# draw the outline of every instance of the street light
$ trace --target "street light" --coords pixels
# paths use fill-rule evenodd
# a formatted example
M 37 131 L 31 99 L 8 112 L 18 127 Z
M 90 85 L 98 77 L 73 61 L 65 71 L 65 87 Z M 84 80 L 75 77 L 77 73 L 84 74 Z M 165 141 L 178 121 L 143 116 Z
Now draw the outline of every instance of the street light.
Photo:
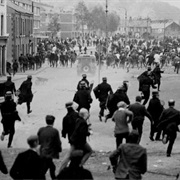
M 123 7 L 119 7 L 119 10 L 122 9 L 125 11 L 125 41 L 127 41 L 127 9 Z
M 106 42 L 105 40 L 106 46 L 106 53 L 107 55 L 108 47 L 108 26 L 107 28 L 108 24 L 107 26 L 108 21 L 107 17 L 108 19 L 108 0 L 106 0 L 106 11 L 105 9 L 106 17 Z

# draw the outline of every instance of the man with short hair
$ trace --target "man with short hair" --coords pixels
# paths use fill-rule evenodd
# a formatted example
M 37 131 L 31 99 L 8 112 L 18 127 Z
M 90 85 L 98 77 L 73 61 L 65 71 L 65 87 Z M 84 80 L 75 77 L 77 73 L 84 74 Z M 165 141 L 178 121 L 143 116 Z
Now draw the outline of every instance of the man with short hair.
M 45 174 L 42 168 L 42 161 L 40 157 L 37 152 L 38 152 L 38 145 L 39 143 L 37 135 L 32 135 L 34 136 L 30 136 L 27 140 L 28 146 L 29 144 L 30 149 L 26 150 L 25 152 L 19 153 L 14 162 L 10 170 L 10 176 L 15 180 L 19 179 L 24 180 L 22 179 L 43 180 L 43 179 L 45 180 Z
M 162 130 L 163 132 L 163 143 L 166 144 L 169 140 L 169 142 L 166 153 L 167 157 L 170 157 L 171 155 L 172 149 L 177 136 L 177 131 L 179 131 L 178 125 L 180 124 L 180 111 L 179 111 L 174 108 L 175 104 L 175 101 L 172 99 L 171 98 L 168 102 L 169 107 L 163 111 L 159 119 L 159 124 L 157 126 L 158 130 Z
M 114 135 L 116 138 L 116 147 L 118 148 L 119 146 L 122 142 L 124 138 L 125 138 L 127 142 L 127 138 L 129 134 L 129 128 L 128 123 L 130 123 L 132 121 L 133 117 L 133 113 L 127 109 L 127 104 L 125 102 L 121 101 L 117 104 L 118 110 L 116 110 L 112 118 L 113 119 L 111 120 L 115 122 Z
M 18 100 L 18 104 L 22 104 L 22 103 L 26 102 L 27 108 L 27 114 L 31 113 L 32 111 L 30 106 L 30 102 L 31 103 L 33 98 L 32 87 L 32 77 L 33 76 L 29 75 L 27 76 L 27 80 L 25 80 L 21 85 L 19 89 L 20 94 L 18 95 L 19 99 Z
M 133 115 L 132 125 L 133 129 L 138 130 L 139 136 L 138 144 L 139 143 L 140 143 L 141 138 L 143 131 L 143 125 L 145 117 L 145 116 L 149 119 L 152 124 L 153 122 L 152 118 L 151 116 L 144 105 L 141 104 L 141 100 L 142 100 L 141 96 L 136 96 L 136 102 L 132 104 L 129 105 L 129 110 L 132 111 L 134 116 Z
M 86 74 L 82 74 L 82 79 L 78 82 L 77 89 L 78 90 L 82 89 L 81 88 L 81 83 L 82 81 L 85 82 L 85 86 L 88 91 L 89 89 L 89 81 L 87 79 L 87 75 Z
M 100 83 L 97 87 L 93 88 L 95 89 L 93 90 L 95 95 L 98 100 L 99 98 L 100 105 L 99 103 L 100 108 L 99 117 L 100 121 L 102 121 L 102 117 L 104 116 L 104 110 L 106 109 L 106 105 L 107 99 L 109 94 L 113 94 L 113 92 L 110 84 L 107 83 L 107 78 L 105 77 L 102 78 L 102 83 Z
M 115 179 L 124 180 L 141 180 L 142 178 L 141 174 L 144 174 L 147 170 L 147 150 L 138 144 L 139 135 L 137 131 L 133 130 L 129 135 L 128 138 L 128 142 L 124 144 L 121 144 L 116 150 L 111 153 L 109 157 L 111 164 L 112 165 L 115 178 Z
M 59 159 L 59 153 L 62 151 L 61 142 L 58 130 L 53 127 L 54 125 L 55 117 L 51 115 L 47 115 L 45 119 L 46 121 L 47 126 L 45 127 L 40 128 L 37 134 L 39 139 L 40 149 L 40 154 L 44 161 L 44 168 L 46 172 L 49 168 L 50 170 L 50 174 L 52 179 L 55 179 L 55 170 L 56 168 L 53 162 L 53 159 Z

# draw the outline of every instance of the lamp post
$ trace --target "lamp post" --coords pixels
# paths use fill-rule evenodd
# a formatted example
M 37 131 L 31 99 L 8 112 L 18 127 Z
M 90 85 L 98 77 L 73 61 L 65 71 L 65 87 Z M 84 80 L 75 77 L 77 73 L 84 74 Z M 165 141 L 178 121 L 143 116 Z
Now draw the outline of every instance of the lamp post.
M 106 11 L 105 9 L 106 17 L 106 42 L 105 40 L 106 46 L 106 54 L 107 56 L 108 46 L 108 27 L 107 22 L 108 24 L 108 18 L 107 20 L 108 16 L 108 0 L 106 0 Z
M 125 11 L 125 43 L 127 40 L 127 9 L 123 7 L 119 7 L 119 10 L 122 9 Z

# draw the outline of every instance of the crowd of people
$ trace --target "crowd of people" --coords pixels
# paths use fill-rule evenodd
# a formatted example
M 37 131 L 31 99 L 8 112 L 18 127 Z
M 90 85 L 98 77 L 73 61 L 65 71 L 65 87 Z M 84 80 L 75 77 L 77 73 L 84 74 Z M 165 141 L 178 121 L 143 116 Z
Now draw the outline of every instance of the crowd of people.
M 111 63 L 106 59 L 107 65 L 113 65 L 113 67 L 118 67 L 122 64 L 127 67 L 127 71 L 137 63 L 138 69 L 143 66 L 148 69 L 138 76 L 137 80 L 141 94 L 135 97 L 135 102 L 131 103 L 128 94 L 128 81 L 123 81 L 122 85 L 114 92 L 106 76 L 102 78 L 102 82 L 94 88 L 87 79 L 87 75 L 83 74 L 81 79 L 78 83 L 76 92 L 71 102 L 67 102 L 65 105 L 67 112 L 62 121 L 62 127 L 61 136 L 68 139 L 70 146 L 68 151 L 61 162 L 60 168 L 57 174 L 55 165 L 52 159 L 59 159 L 59 156 L 62 151 L 62 145 L 59 131 L 54 126 L 55 118 L 52 114 L 45 117 L 46 126 L 40 128 L 36 134 L 28 137 L 27 142 L 29 146 L 28 150 L 18 154 L 9 172 L 10 176 L 14 179 L 45 179 L 47 171 L 49 170 L 51 179 L 93 179 L 92 173 L 83 167 L 94 151 L 86 139 L 93 133 L 91 128 L 90 113 L 91 105 L 93 101 L 91 94 L 92 91 L 99 102 L 100 111 L 98 116 L 100 121 L 107 123 L 110 117 L 114 123 L 114 132 L 116 148 L 109 156 L 109 160 L 112 166 L 115 179 L 141 179 L 143 174 L 147 171 L 147 153 L 146 149 L 140 145 L 143 132 L 143 124 L 146 116 L 150 121 L 150 132 L 149 137 L 151 141 L 162 141 L 163 145 L 169 143 L 166 152 L 166 157 L 171 157 L 174 144 L 177 136 L 178 126 L 180 123 L 180 111 L 175 109 L 175 100 L 171 99 L 168 102 L 168 108 L 164 109 L 164 102 L 159 99 L 161 80 L 162 67 L 172 62 L 175 62 L 175 71 L 179 72 L 179 68 L 176 62 L 180 61 L 179 57 L 179 53 L 173 40 L 171 47 L 167 46 L 163 49 L 164 45 L 160 45 L 155 41 L 148 42 L 142 41 L 129 41 L 127 46 L 123 46 L 123 41 L 119 39 L 118 44 L 116 38 L 110 42 L 111 52 L 115 57 L 115 59 L 110 58 Z M 0 106 L 1 113 L 2 117 L 3 131 L 1 135 L 1 140 L 4 140 L 4 136 L 9 135 L 7 148 L 12 148 L 12 143 L 15 130 L 15 121 L 21 119 L 16 108 L 18 104 L 26 103 L 27 107 L 27 114 L 33 112 L 30 105 L 33 99 L 32 86 L 32 76 L 27 76 L 27 80 L 25 80 L 17 90 L 9 75 L 4 85 L 4 94 L 5 100 Z M 39 43 L 38 56 L 42 59 L 49 58 L 53 55 L 60 53 L 57 59 L 61 61 L 62 65 L 68 64 L 61 60 L 64 54 L 71 58 L 68 53 L 76 55 L 73 49 L 74 44 L 78 43 L 71 40 L 54 42 L 48 41 Z M 14 76 L 19 67 L 22 72 L 35 67 L 31 60 L 32 56 L 28 55 L 30 64 L 22 54 L 17 62 L 21 65 L 15 67 Z M 0 153 L 0 169 L 2 173 L 7 174 L 8 172 L 5 164 L 4 164 L 2 155 Z M 96 40 L 94 45 L 103 44 L 107 41 Z M 50 66 L 57 66 L 57 62 L 50 62 Z M 14 102 L 13 96 L 18 96 L 18 101 Z M 40 61 L 37 61 L 36 67 L 41 67 Z M 50 51 L 50 56 L 47 56 L 43 53 Z M 105 115 L 105 109 L 108 109 L 109 113 Z M 151 93 L 151 87 L 155 90 Z M 152 98 L 149 100 L 151 94 Z

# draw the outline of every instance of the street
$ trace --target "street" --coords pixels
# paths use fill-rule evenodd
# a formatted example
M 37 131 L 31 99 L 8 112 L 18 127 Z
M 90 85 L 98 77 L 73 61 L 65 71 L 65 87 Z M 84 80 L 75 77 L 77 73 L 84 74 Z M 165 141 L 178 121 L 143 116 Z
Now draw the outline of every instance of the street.
M 15 154 L 25 148 L 28 148 L 26 140 L 29 135 L 36 134 L 39 128 L 46 125 L 45 122 L 45 115 L 50 114 L 56 116 L 55 126 L 59 131 L 61 136 L 62 119 L 66 113 L 65 103 L 72 100 L 76 90 L 77 84 L 81 77 L 77 76 L 76 65 L 71 68 L 70 67 L 66 68 L 60 67 L 50 69 L 46 63 L 44 70 L 37 74 L 33 75 L 33 86 L 34 98 L 32 104 L 32 113 L 28 115 L 26 113 L 26 104 L 18 105 L 17 109 L 22 120 L 21 122 L 16 122 L 16 131 L 12 145 L 13 149 L 6 150 L 7 142 L 7 137 L 1 143 L 1 148 L 3 151 L 5 162 L 10 165 L 12 164 L 11 160 L 5 157 L 11 157 L 15 158 Z M 108 159 L 108 154 L 115 149 L 115 140 L 113 132 L 114 124 L 110 119 L 107 123 L 100 122 L 98 118 L 99 108 L 99 104 L 92 92 L 93 101 L 90 113 L 91 114 L 90 118 L 92 125 L 93 134 L 88 141 L 96 153 L 87 163 L 87 167 L 91 170 L 96 180 L 97 179 L 113 179 L 113 175 L 110 170 L 107 170 L 110 163 Z M 180 165 L 179 150 L 180 145 L 179 144 L 180 140 L 179 135 L 173 148 L 172 157 L 168 158 L 166 156 L 166 145 L 163 145 L 162 142 L 150 141 L 149 137 L 150 125 L 149 120 L 146 118 L 144 125 L 144 131 L 141 143 L 141 145 L 147 148 L 148 156 L 148 171 L 143 178 L 148 179 L 175 179 L 176 174 L 179 172 L 178 166 Z M 128 92 L 128 95 L 132 104 L 135 100 L 135 96 L 139 94 L 137 76 L 146 69 L 138 70 L 137 68 L 131 69 L 128 74 L 125 69 L 120 68 L 118 69 L 114 69 L 110 67 L 108 69 L 104 66 L 101 70 L 101 78 L 106 76 L 114 91 L 116 90 L 123 80 L 129 80 L 130 84 Z M 171 98 L 176 99 L 176 108 L 180 110 L 180 102 L 178 102 L 179 92 L 178 88 L 180 84 L 179 76 L 173 73 L 173 69 L 169 66 L 162 77 L 162 86 L 160 94 L 160 99 L 162 99 L 166 102 L 165 107 L 167 107 L 167 101 Z M 62 159 L 65 152 L 69 147 L 68 140 L 61 137 L 63 152 L 61 156 Z M 88 81 L 94 81 L 94 88 L 98 82 L 98 73 L 95 76 L 87 76 Z M 15 81 L 16 87 L 18 89 L 22 81 L 26 79 L 24 75 L 21 79 Z M 61 163 L 57 159 L 56 164 L 58 168 Z M 2 126 L 0 126 L 0 132 L 2 132 Z M 6 178 L 3 174 L 3 179 Z

